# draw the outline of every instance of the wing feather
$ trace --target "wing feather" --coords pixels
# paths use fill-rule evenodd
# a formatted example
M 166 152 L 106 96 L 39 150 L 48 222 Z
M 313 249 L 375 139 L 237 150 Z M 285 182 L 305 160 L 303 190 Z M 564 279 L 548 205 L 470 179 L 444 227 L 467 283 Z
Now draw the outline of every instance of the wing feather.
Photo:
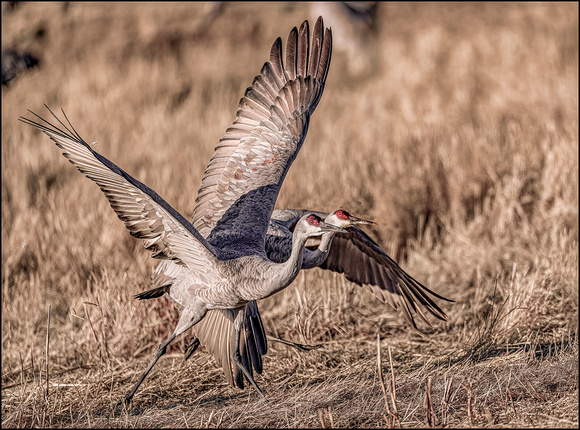
M 317 76 L 320 59 L 321 48 L 324 37 L 324 32 L 322 31 L 323 21 L 319 19 L 315 24 L 310 58 L 308 71 L 308 75 Z
M 296 72 L 297 58 L 296 56 L 297 52 L 298 36 L 298 32 L 295 26 L 291 31 L 289 35 L 287 40 L 286 61 L 286 65 L 285 69 L 287 73 L 290 81 L 296 79 Z
M 250 92 L 258 92 L 260 96 L 262 96 L 261 100 L 264 106 L 268 109 L 271 104 L 270 100 L 274 99 L 277 97 L 279 90 L 283 87 L 277 87 L 276 83 L 271 77 L 267 79 L 271 66 L 267 62 L 262 69 L 261 74 L 256 77 L 251 87 L 249 88 Z
M 318 66 L 317 73 L 315 77 L 323 82 L 326 80 L 328 72 L 329 64 L 331 59 L 332 49 L 332 31 L 325 32 L 325 37 L 322 44 L 322 48 L 320 54 L 320 58 Z
M 270 51 L 270 60 L 266 62 L 239 103 L 236 118 L 219 142 L 208 165 L 198 192 L 192 225 L 214 246 L 237 252 L 236 257 L 257 252 L 262 253 L 268 223 L 281 185 L 306 136 L 310 116 L 314 111 L 323 91 L 331 54 L 331 29 L 325 29 L 321 18 L 316 22 L 313 46 L 317 47 L 316 57 L 325 61 L 318 60 L 316 66 L 310 66 L 310 36 L 307 21 L 300 26 L 300 31 L 295 28 L 290 32 L 286 48 L 286 61 L 284 65 L 281 38 L 276 39 Z M 259 193 L 259 203 L 253 198 L 252 193 Z M 311 70 L 317 74 L 310 75 Z
M 370 237 L 357 227 L 350 227 L 347 234 L 337 234 L 334 238 L 328 253 L 327 260 L 319 267 L 341 273 L 343 273 L 348 280 L 357 284 L 371 287 L 371 291 L 381 300 L 390 304 L 396 309 L 402 308 L 407 319 L 416 327 L 413 317 L 413 312 L 417 314 L 430 325 L 419 305 L 423 306 L 429 313 L 442 320 L 446 320 L 447 316 L 431 298 L 428 294 L 443 300 L 452 301 L 435 293 L 417 281 L 409 275 L 376 244 Z
M 306 73 L 308 69 L 309 52 L 310 48 L 309 44 L 310 42 L 309 28 L 308 21 L 305 21 L 301 24 L 298 35 L 297 54 L 297 65 L 296 69 L 299 76 L 307 76 Z
M 92 149 L 76 132 L 69 121 L 70 129 L 49 109 L 51 113 L 64 129 L 62 129 L 31 112 L 46 124 L 42 124 L 20 116 L 21 121 L 39 129 L 49 136 L 59 148 L 63 149 L 63 154 L 79 171 L 98 184 L 118 217 L 122 220 L 132 236 L 145 240 L 145 247 L 152 252 L 152 258 L 171 259 L 201 273 L 211 270 L 210 266 L 218 264 L 218 260 L 214 254 L 211 246 L 195 229 L 191 224 L 156 193 L 113 163 Z
M 242 308 L 236 309 L 220 309 L 208 310 L 205 317 L 192 328 L 200 342 L 215 359 L 218 365 L 222 367 L 228 383 L 233 386 L 237 385 L 243 388 L 243 378 L 241 371 L 232 358 L 234 336 L 235 332 L 234 321 L 238 312 L 245 312 L 243 335 L 240 346 L 242 357 L 242 361 L 258 373 L 262 374 L 262 361 L 261 356 L 267 353 L 267 341 L 256 302 L 251 301 Z M 154 292 L 146 292 L 141 294 L 142 298 L 148 298 L 147 293 L 152 297 Z
M 267 62 L 262 68 L 261 75 L 264 79 L 270 86 L 278 91 L 283 88 L 286 82 L 284 75 L 278 75 L 274 67 L 271 63 Z
M 233 363 L 229 346 L 229 333 L 234 331 L 234 320 L 235 316 L 241 309 L 215 309 L 213 310 L 208 310 L 205 317 L 193 327 L 193 331 L 200 342 L 214 358 L 219 366 L 222 366 L 226 379 L 230 385 L 234 386 L 234 378 L 231 363 Z

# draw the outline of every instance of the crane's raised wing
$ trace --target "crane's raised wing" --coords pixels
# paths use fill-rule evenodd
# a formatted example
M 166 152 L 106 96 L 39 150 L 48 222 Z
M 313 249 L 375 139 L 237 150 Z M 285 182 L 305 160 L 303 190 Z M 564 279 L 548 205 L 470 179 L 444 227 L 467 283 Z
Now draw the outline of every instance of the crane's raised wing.
M 324 30 L 323 19 L 319 18 L 315 24 L 311 48 L 308 22 L 304 21 L 298 30 L 294 27 L 288 36 L 286 62 L 284 66 L 281 38 L 276 39 L 270 51 L 270 61 L 266 62 L 239 103 L 236 118 L 216 147 L 199 189 L 192 222 L 196 229 L 215 246 L 223 250 L 227 249 L 232 257 L 255 253 L 263 254 L 268 224 L 282 183 L 306 136 L 310 118 L 322 95 L 331 58 L 332 36 L 330 29 Z M 243 376 L 231 356 L 233 333 L 233 316 L 221 310 L 210 310 L 204 319 L 194 327 L 195 334 L 223 368 L 229 382 L 243 388 Z M 261 373 L 262 365 L 261 356 L 267 353 L 267 342 L 256 302 L 249 302 L 243 309 L 246 315 L 244 320 L 245 334 L 241 340 L 242 361 L 247 368 Z M 174 273 L 159 264 L 153 278 L 154 282 Z
M 228 252 L 230 258 L 257 253 L 264 256 L 264 243 L 269 221 L 282 183 L 306 136 L 310 118 L 322 95 L 331 57 L 332 37 L 330 28 L 324 31 L 322 17 L 315 24 L 311 48 L 308 21 L 303 22 L 299 30 L 293 28 L 288 38 L 285 66 L 282 57 L 282 45 L 280 37 L 275 41 L 270 51 L 270 61 L 266 62 L 239 103 L 236 118 L 219 142 L 205 172 L 197 197 L 192 224 L 215 247 Z
M 402 308 L 406 317 L 413 326 L 417 328 L 412 312 L 419 314 L 426 323 L 431 326 L 421 309 L 420 304 L 433 315 L 438 318 L 445 321 L 448 317 L 428 295 L 429 294 L 446 301 L 454 302 L 435 293 L 417 281 L 409 275 L 393 260 L 365 233 L 357 227 L 352 226 L 347 229 L 349 233 L 342 233 L 335 236 L 329 249 L 327 258 L 320 268 L 344 274 L 349 281 L 370 287 L 374 295 L 383 301 L 391 304 L 395 309 Z
M 128 174 L 113 163 L 95 151 L 82 139 L 69 122 L 70 129 L 48 109 L 63 128 L 60 128 L 31 112 L 46 124 L 42 124 L 20 116 L 21 121 L 43 131 L 63 150 L 63 154 L 79 171 L 98 184 L 118 217 L 122 220 L 132 236 L 145 240 L 145 248 L 151 251 L 153 258 L 170 259 L 195 271 L 203 278 L 209 266 L 213 267 L 218 263 L 212 248 L 187 220 L 167 203 L 154 191 Z

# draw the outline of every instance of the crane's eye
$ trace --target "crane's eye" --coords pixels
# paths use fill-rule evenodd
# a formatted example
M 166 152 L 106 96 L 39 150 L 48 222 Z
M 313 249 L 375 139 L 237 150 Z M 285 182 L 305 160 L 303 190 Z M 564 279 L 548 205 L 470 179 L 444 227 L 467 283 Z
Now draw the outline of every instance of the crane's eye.
M 336 214 L 337 218 L 344 220 L 347 220 L 349 215 L 348 212 L 338 209 L 340 210 L 335 211 L 335 216 Z
M 318 226 L 319 224 L 320 218 L 315 215 L 311 215 L 307 218 L 307 222 L 311 225 Z

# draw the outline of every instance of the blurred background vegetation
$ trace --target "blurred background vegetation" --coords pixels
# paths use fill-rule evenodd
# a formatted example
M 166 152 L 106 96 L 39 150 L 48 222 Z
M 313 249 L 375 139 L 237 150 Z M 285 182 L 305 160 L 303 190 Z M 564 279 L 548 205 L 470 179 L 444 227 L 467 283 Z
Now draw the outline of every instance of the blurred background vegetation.
M 453 374 L 473 379 L 473 396 L 480 399 L 472 412 L 466 389 L 446 416 L 437 409 L 435 423 L 453 425 L 578 425 L 578 3 L 380 3 L 354 14 L 343 5 L 331 3 L 2 3 L 2 48 L 31 54 L 39 63 L 2 86 L 2 342 L 2 425 L 111 426 L 108 413 L 161 341 L 172 332 L 178 314 L 167 299 L 138 303 L 132 295 L 147 289 L 154 262 L 117 219 L 99 189 L 67 163 L 47 137 L 17 121 L 28 109 L 46 116 L 45 103 L 53 110 L 63 108 L 76 130 L 102 154 L 156 191 L 187 218 L 191 218 L 196 192 L 215 145 L 235 117 L 237 103 L 268 57 L 270 45 L 304 20 L 322 15 L 334 34 L 334 52 L 325 92 L 312 120 L 306 141 L 286 179 L 276 207 L 331 211 L 339 207 L 377 222 L 368 233 L 417 280 L 457 303 L 442 304 L 450 319 L 420 333 L 411 332 L 402 315 L 339 276 L 317 270 L 303 271 L 290 287 L 260 304 L 267 331 L 299 342 L 324 343 L 325 347 L 304 355 L 275 345 L 270 349 L 259 384 L 276 399 L 278 407 L 247 408 L 246 392 L 227 387 L 224 378 L 203 349 L 184 365 L 179 358 L 187 337 L 173 343 L 173 358 L 162 359 L 135 399 L 149 412 L 138 425 L 191 425 L 193 413 L 201 426 L 218 404 L 222 426 L 319 426 L 321 407 L 333 407 L 334 426 L 384 426 L 384 404 L 376 376 L 376 336 L 392 350 L 400 378 L 399 402 L 407 403 L 406 426 L 428 425 L 417 388 L 424 390 L 427 375 L 434 375 L 434 396 L 443 396 L 445 378 Z M 55 383 L 68 383 L 43 401 L 43 378 L 48 304 L 52 306 L 49 362 Z M 176 403 L 184 409 L 184 422 L 151 412 Z M 497 394 L 480 365 L 497 366 Z M 514 366 L 533 384 L 510 382 Z M 540 405 L 547 418 L 530 411 Z M 508 390 L 515 408 L 506 408 Z

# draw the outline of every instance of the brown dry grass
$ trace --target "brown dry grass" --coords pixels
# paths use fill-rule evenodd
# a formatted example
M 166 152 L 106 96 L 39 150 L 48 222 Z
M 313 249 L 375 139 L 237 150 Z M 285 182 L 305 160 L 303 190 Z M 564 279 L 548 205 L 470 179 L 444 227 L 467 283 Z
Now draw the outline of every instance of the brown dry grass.
M 165 299 L 139 303 L 131 296 L 148 288 L 153 261 L 127 233 L 96 186 L 67 164 L 49 139 L 16 120 L 29 109 L 44 114 L 43 103 L 64 110 L 83 137 L 97 140 L 96 149 L 153 188 L 178 210 L 190 218 L 197 187 L 217 141 L 234 117 L 237 102 L 266 58 L 272 41 L 314 14 L 307 4 L 230 4 L 216 20 L 207 20 L 205 4 L 78 4 L 24 3 L 12 11 L 2 4 L 2 46 L 29 48 L 43 63 L 2 90 L 2 427 L 314 427 L 443 426 L 578 427 L 578 3 L 542 4 L 380 4 L 376 31 L 358 51 L 341 49 L 337 23 L 335 51 L 324 96 L 314 116 L 305 145 L 287 177 L 277 206 L 330 210 L 341 207 L 380 223 L 370 233 L 416 278 L 457 303 L 443 305 L 451 319 L 424 334 L 411 332 L 401 315 L 335 275 L 316 270 L 302 272 L 292 286 L 261 304 L 267 330 L 301 342 L 324 342 L 324 348 L 303 354 L 273 343 L 258 381 L 269 400 L 227 386 L 220 370 L 202 349 L 184 364 L 181 353 L 186 339 L 179 339 L 142 385 L 128 413 L 113 414 L 113 407 L 143 369 L 159 342 L 171 333 L 177 313 Z M 377 333 L 380 343 L 389 414 L 377 371 Z M 46 390 L 46 329 L 49 304 L 51 308 L 48 399 Z M 391 395 L 396 394 L 396 418 Z

